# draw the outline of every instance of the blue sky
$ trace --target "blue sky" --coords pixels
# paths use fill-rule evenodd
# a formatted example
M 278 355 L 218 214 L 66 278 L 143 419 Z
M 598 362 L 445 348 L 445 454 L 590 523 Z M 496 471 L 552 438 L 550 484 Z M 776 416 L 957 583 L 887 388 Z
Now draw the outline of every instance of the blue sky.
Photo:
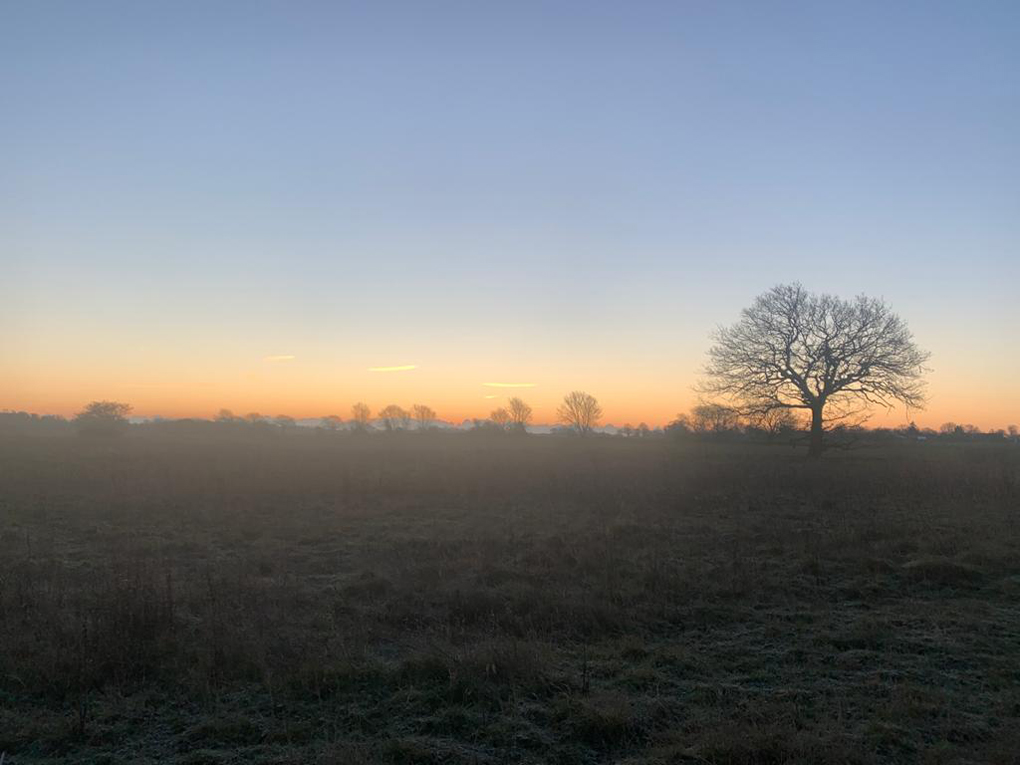
M 373 394 L 358 376 L 365 366 L 411 361 L 436 373 L 392 394 L 433 396 L 450 407 L 484 376 L 541 377 L 535 407 L 552 406 L 566 387 L 602 388 L 622 416 L 657 420 L 688 404 L 710 331 L 775 282 L 798 279 L 819 292 L 882 294 L 903 314 L 933 356 L 932 415 L 978 420 L 1018 419 L 1017 361 L 1001 350 L 1017 346 L 1020 222 L 1020 3 L 896 3 L 93 3 L 11 2 L 0 5 L 0 266 L 0 348 L 14 384 L 0 407 L 67 409 L 85 392 L 133 397 L 150 409 L 181 408 L 168 394 L 123 390 L 125 380 L 166 380 L 196 410 L 230 399 L 246 379 L 243 403 L 302 407 L 325 405 L 322 386 L 331 385 L 342 401 Z M 255 365 L 268 354 L 294 354 L 304 382 L 249 382 Z

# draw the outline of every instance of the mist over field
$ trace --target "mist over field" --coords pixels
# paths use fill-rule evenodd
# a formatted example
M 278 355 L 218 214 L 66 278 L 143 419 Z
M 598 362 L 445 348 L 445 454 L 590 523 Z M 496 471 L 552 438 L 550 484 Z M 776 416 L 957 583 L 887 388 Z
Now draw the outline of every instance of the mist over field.
M 1005 440 L 887 438 L 816 460 L 784 442 L 738 434 L 634 437 L 530 435 L 491 431 L 365 433 L 211 423 L 137 424 L 119 438 L 93 439 L 36 422 L 0 430 L 0 482 L 3 486 L 0 597 L 0 747 L 16 761 L 345 762 L 895 762 L 935 756 L 946 762 L 1009 762 L 1017 748 L 1018 687 L 1020 446 Z

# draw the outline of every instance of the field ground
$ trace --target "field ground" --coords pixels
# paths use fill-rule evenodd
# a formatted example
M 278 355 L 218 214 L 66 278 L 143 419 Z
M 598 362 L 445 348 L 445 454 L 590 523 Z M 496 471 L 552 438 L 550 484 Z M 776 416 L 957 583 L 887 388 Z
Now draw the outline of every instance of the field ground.
M 917 444 L 830 454 L 814 464 L 788 447 L 695 443 L 679 446 L 663 440 L 398 434 L 362 437 L 301 434 L 271 439 L 135 428 L 119 441 L 92 443 L 73 437 L 0 436 L 0 748 L 9 763 L 719 763 L 1005 763 L 1020 762 L 1020 447 Z

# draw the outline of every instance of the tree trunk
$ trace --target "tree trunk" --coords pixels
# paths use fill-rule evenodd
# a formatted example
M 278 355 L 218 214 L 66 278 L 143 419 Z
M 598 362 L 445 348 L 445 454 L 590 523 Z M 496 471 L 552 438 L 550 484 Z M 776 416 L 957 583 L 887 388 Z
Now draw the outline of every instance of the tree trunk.
M 823 409 L 821 405 L 817 405 L 812 408 L 812 417 L 809 446 L 809 456 L 816 457 L 821 456 L 823 449 L 823 424 L 822 413 Z

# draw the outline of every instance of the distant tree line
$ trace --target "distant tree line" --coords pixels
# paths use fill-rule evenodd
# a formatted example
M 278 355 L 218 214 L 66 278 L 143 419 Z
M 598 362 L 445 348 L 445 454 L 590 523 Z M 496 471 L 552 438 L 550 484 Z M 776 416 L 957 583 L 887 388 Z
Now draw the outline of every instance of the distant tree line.
M 663 429 L 664 434 L 674 438 L 703 437 L 730 439 L 738 437 L 761 437 L 769 440 L 802 439 L 810 436 L 809 423 L 786 410 L 778 410 L 765 414 L 743 415 L 737 409 L 714 403 L 696 405 L 687 414 L 680 414 Z M 945 423 L 937 429 L 919 427 L 913 422 L 903 426 L 866 428 L 861 424 L 837 424 L 828 431 L 836 444 L 843 445 L 849 440 L 877 440 L 890 438 L 922 441 L 931 440 L 951 441 L 1000 440 L 1007 439 L 1020 442 L 1020 428 L 1016 425 L 984 431 L 974 425 L 961 425 L 951 422 Z
M 809 454 L 819 456 L 827 442 L 841 442 L 865 432 L 862 426 L 871 408 L 903 404 L 909 412 L 926 404 L 924 376 L 929 354 L 917 347 L 905 322 L 882 301 L 861 295 L 847 301 L 831 295 L 810 293 L 796 283 L 777 286 L 756 298 L 735 324 L 717 329 L 699 389 L 705 400 L 658 431 L 642 423 L 613 430 L 622 437 L 716 438 L 757 436 L 773 440 L 805 434 Z M 373 418 L 368 404 L 354 403 L 348 421 L 333 413 L 319 419 L 318 427 L 325 432 L 411 431 L 427 432 L 437 427 L 437 413 L 428 405 L 387 405 Z M 604 413 L 598 400 L 587 392 L 576 390 L 566 394 L 557 410 L 558 432 L 587 436 L 608 431 L 599 427 Z M 118 401 L 93 401 L 73 419 L 81 434 L 108 438 L 125 432 L 131 407 Z M 981 437 L 1019 439 L 1016 425 L 984 435 L 974 426 L 947 422 L 936 431 L 909 426 L 897 429 L 871 429 L 867 433 L 899 438 L 957 440 Z M 533 417 L 532 407 L 516 396 L 482 419 L 471 421 L 473 431 L 526 433 Z M 215 418 L 216 423 L 288 431 L 298 424 L 288 415 L 269 417 L 254 412 L 239 417 L 224 408 Z
M 801 444 L 809 437 L 808 421 L 785 410 L 749 416 L 719 403 L 700 403 L 662 427 L 653 428 L 645 423 L 597 429 L 590 416 L 593 412 L 585 406 L 583 415 L 575 421 L 570 409 L 549 432 L 555 435 L 583 435 L 605 438 L 651 439 L 666 438 L 678 441 L 720 441 L 755 440 L 780 443 Z M 119 402 L 93 401 L 70 420 L 60 416 L 8 411 L 0 412 L 0 428 L 8 432 L 62 432 L 72 429 L 83 436 L 102 439 L 121 436 L 128 431 L 131 406 Z M 974 425 L 946 422 L 936 429 L 919 427 L 913 422 L 901 427 L 866 428 L 858 424 L 837 424 L 828 431 L 833 445 L 842 446 L 855 442 L 893 440 L 950 442 L 1009 441 L 1020 444 L 1020 427 L 1013 425 L 1003 428 L 984 430 Z M 360 403 L 353 405 L 351 417 L 346 421 L 335 415 L 322 416 L 315 427 L 300 429 L 332 433 L 399 432 L 405 430 L 424 432 L 436 430 L 436 414 L 429 406 L 415 404 L 408 411 L 396 406 L 384 407 L 374 421 L 367 405 Z M 201 423 L 211 426 L 226 426 L 264 434 L 283 434 L 298 428 L 296 420 L 288 415 L 266 416 L 254 412 L 240 417 L 223 408 L 212 420 L 191 420 L 177 421 L 156 419 L 147 423 L 157 425 Z M 531 407 L 517 397 L 509 400 L 507 406 L 494 409 L 489 418 L 472 420 L 466 429 L 478 433 L 526 433 L 532 417 Z

